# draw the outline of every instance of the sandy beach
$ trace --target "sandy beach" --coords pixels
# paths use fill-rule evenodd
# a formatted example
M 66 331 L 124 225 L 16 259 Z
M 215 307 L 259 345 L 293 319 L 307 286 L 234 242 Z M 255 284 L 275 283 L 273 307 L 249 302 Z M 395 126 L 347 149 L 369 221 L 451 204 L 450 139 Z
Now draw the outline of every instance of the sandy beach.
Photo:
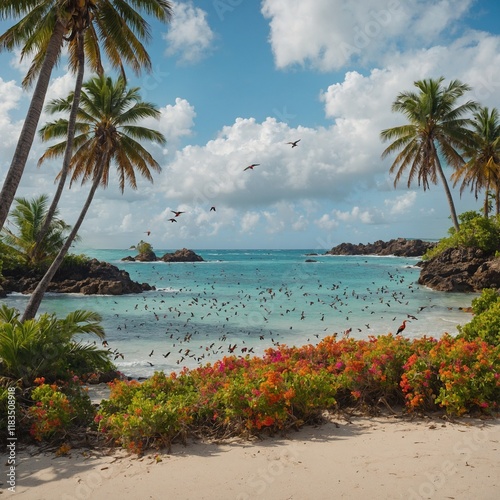
M 235 439 L 228 442 L 175 444 L 169 455 L 165 452 L 148 452 L 142 457 L 132 456 L 119 449 L 93 451 L 73 450 L 64 458 L 48 453 L 32 455 L 33 450 L 19 451 L 17 456 L 15 493 L 6 490 L 5 473 L 2 480 L 5 497 L 39 500 L 111 499 L 242 500 L 251 499 L 285 500 L 319 499 L 463 499 L 492 500 L 500 496 L 500 420 L 463 418 L 452 421 L 436 417 L 412 419 L 389 416 L 368 417 L 362 416 L 344 417 L 339 415 L 326 424 L 290 432 L 286 437 L 278 436 L 249 441 Z

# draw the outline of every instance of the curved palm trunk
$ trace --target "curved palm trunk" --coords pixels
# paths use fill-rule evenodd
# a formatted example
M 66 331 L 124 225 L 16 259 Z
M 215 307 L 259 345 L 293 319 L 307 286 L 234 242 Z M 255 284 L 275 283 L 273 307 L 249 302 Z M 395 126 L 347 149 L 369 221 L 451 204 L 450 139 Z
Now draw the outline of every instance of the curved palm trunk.
M 452 222 L 456 231 L 458 232 L 460 228 L 457 216 L 455 207 L 450 189 L 439 159 L 436 151 L 435 153 L 436 155 L 437 169 L 439 176 L 443 184 L 450 209 Z
M 34 318 L 43 299 L 45 293 L 53 277 L 61 265 L 65 257 L 83 222 L 102 177 L 106 163 L 106 159 L 104 156 L 100 167 L 94 178 L 93 183 L 79 217 L 67 239 L 47 271 L 32 294 L 22 317 L 22 322 Z
M 78 69 L 74 92 L 74 96 L 68 120 L 67 142 L 62 165 L 59 182 L 57 188 L 41 229 L 36 240 L 36 247 L 38 247 L 46 234 L 55 213 L 64 188 L 69 170 L 70 163 L 73 151 L 73 145 L 75 133 L 75 128 L 76 120 L 79 108 L 81 93 L 84 75 L 84 69 L 85 59 L 83 33 L 79 32 L 77 36 L 78 64 Z
M 35 135 L 50 80 L 52 70 L 56 63 L 61 47 L 65 30 L 64 26 L 61 22 L 57 22 L 50 39 L 34 92 L 21 133 L 19 137 L 17 145 L 12 162 L 4 182 L 0 196 L 0 229 L 2 229 L 16 194 L 17 189 L 21 180 L 28 157 Z

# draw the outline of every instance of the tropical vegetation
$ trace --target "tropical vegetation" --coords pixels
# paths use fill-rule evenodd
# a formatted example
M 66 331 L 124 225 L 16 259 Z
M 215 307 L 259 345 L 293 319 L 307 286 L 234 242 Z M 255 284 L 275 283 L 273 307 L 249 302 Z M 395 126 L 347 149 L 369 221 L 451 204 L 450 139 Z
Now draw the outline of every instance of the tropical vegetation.
M 158 372 L 144 382 L 119 380 L 110 383 L 111 395 L 95 410 L 89 412 L 88 400 L 80 378 L 51 382 L 41 377 L 34 379 L 25 393 L 27 403 L 19 407 L 19 422 L 34 439 L 49 441 L 70 448 L 76 422 L 103 444 L 121 446 L 135 453 L 142 453 L 149 448 L 170 447 L 173 442 L 185 442 L 189 436 L 210 437 L 251 436 L 297 429 L 306 424 L 322 422 L 330 411 L 354 410 L 419 415 L 440 410 L 451 417 L 465 414 L 498 415 L 500 400 L 500 344 L 498 340 L 498 307 L 500 300 L 498 292 L 488 291 L 474 303 L 475 319 L 456 336 L 445 334 L 439 339 L 425 336 L 416 340 L 390 334 L 359 340 L 348 338 L 326 337 L 315 346 L 290 347 L 283 345 L 268 349 L 262 357 L 230 356 L 194 369 L 168 374 Z M 496 308 L 495 314 L 487 315 L 490 308 Z
M 3 380 L 26 386 L 32 385 L 35 378 L 42 376 L 48 381 L 67 380 L 74 375 L 82 376 L 97 371 L 108 371 L 114 368 L 109 357 L 109 352 L 86 340 L 82 340 L 81 336 L 93 336 L 102 341 L 105 336 L 98 313 L 78 310 L 69 314 L 64 318 L 58 318 L 53 314 L 44 313 L 34 320 L 20 321 L 20 312 L 3 304 L 0 308 L 0 375 Z
M 0 20 L 13 18 L 20 20 L 0 36 L 0 50 L 11 50 L 21 47 L 21 59 L 32 56 L 32 62 L 22 85 L 30 86 L 37 77 L 36 85 L 12 161 L 0 194 L 0 229 L 3 227 L 23 174 L 41 113 L 52 71 L 59 61 L 64 47 L 68 46 L 70 68 L 78 74 L 75 90 L 77 97 L 82 80 L 85 61 L 96 74 L 103 74 L 103 59 L 100 48 L 102 44 L 108 62 L 113 68 L 118 69 L 125 75 L 124 63 L 131 66 L 137 75 L 142 69 L 151 70 L 151 61 L 143 43 L 151 40 L 151 28 L 141 13 L 166 23 L 171 19 L 172 3 L 166 0 L 3 0 L 0 6 Z M 72 127 L 68 131 L 68 142 L 72 141 Z M 78 109 L 75 102 L 73 117 Z M 56 202 L 51 208 L 51 213 L 55 208 Z
M 474 114 L 471 122 L 472 142 L 469 146 L 465 148 L 464 155 L 467 161 L 454 172 L 451 177 L 455 185 L 462 179 L 460 190 L 461 194 L 469 184 L 477 199 L 480 191 L 484 189 L 483 215 L 487 218 L 490 211 L 490 196 L 494 197 L 496 208 L 496 215 L 500 215 L 500 120 L 497 108 L 490 110 L 486 107 L 481 107 Z
M 460 102 L 461 98 L 472 88 L 458 80 L 451 81 L 447 86 L 443 86 L 444 76 L 437 79 L 420 80 L 414 83 L 418 91 L 406 91 L 399 94 L 392 105 L 392 111 L 404 114 L 410 123 L 383 130 L 380 135 L 383 141 L 393 141 L 382 153 L 383 158 L 393 153 L 398 153 L 390 169 L 389 173 L 395 173 L 394 185 L 397 186 L 403 175 L 409 170 L 407 184 L 409 188 L 415 179 L 425 190 L 440 180 L 443 185 L 450 208 L 452 222 L 455 230 L 459 231 L 459 224 L 453 199 L 442 165 L 442 158 L 453 168 L 460 168 L 463 164 L 462 151 L 471 145 L 470 120 L 468 113 L 475 111 L 478 105 L 473 101 Z
M 496 216 L 487 218 L 475 211 L 469 211 L 459 215 L 460 224 L 460 228 L 458 232 L 453 227 L 449 229 L 449 235 L 441 239 L 436 246 L 427 252 L 423 257 L 424 260 L 428 260 L 438 255 L 448 248 L 477 248 L 483 250 L 485 254 L 494 256 L 500 252 L 500 217 Z
M 37 311 L 50 282 L 62 263 L 84 220 L 96 191 L 99 186 L 107 187 L 110 178 L 111 166 L 116 166 L 120 189 L 123 193 L 126 184 L 137 190 L 136 172 L 149 181 L 153 180 L 151 170 L 159 172 L 161 169 L 158 163 L 139 141 L 146 140 L 162 144 L 166 142 L 161 132 L 136 124 L 146 118 L 159 118 L 159 111 L 154 104 L 143 101 L 140 97 L 139 88 L 128 88 L 125 79 L 121 77 L 115 80 L 105 75 L 88 80 L 83 86 L 74 142 L 75 150 L 70 163 L 71 183 L 81 178 L 82 184 L 92 180 L 92 185 L 80 214 L 72 230 L 51 265 L 31 296 L 23 315 L 23 320 L 33 318 Z M 68 127 L 68 120 L 62 118 L 50 123 L 41 128 L 41 135 L 44 140 L 65 137 Z M 49 147 L 40 159 L 40 163 L 63 155 L 66 150 L 66 140 Z M 48 108 L 52 113 L 71 110 L 73 93 L 66 99 L 58 99 L 51 102 Z
M 39 235 L 47 214 L 48 195 L 41 195 L 32 199 L 16 198 L 14 208 L 10 214 L 11 227 L 4 227 L 0 234 L 1 239 L 4 245 L 4 251 L 9 255 L 16 256 L 17 263 L 28 268 L 42 268 L 50 263 L 63 245 L 66 237 L 71 228 L 63 220 L 59 219 L 57 211 L 51 221 L 44 236 L 40 240 Z

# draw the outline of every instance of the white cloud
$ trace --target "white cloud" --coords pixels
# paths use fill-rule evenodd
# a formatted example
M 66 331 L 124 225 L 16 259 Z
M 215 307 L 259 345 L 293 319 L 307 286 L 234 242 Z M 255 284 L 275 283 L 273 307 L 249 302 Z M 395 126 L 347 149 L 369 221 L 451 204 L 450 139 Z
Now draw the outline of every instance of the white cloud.
M 404 214 L 409 212 L 416 202 L 417 194 L 415 191 L 409 191 L 403 195 L 401 195 L 392 200 L 385 200 L 385 204 L 389 209 L 390 215 L 399 215 Z
M 313 222 L 321 229 L 326 230 L 331 230 L 339 226 L 339 224 L 337 220 L 333 218 L 332 218 L 331 214 L 323 214 L 320 218 Z
M 472 6 L 473 0 L 459 0 L 452 2 L 448 0 L 423 0 L 412 2 L 404 2 L 400 0 L 388 0 L 382 4 L 379 0 L 363 0 L 347 3 L 342 0 L 313 0 L 306 2 L 299 0 L 263 0 L 262 13 L 269 20 L 271 33 L 270 40 L 277 67 L 281 69 L 294 64 L 307 65 L 325 71 L 329 71 L 341 68 L 358 61 L 364 63 L 380 61 L 381 55 L 410 44 L 428 47 L 439 38 L 443 31 L 461 17 Z
M 1 157 L 5 159 L 13 154 L 13 148 L 15 147 L 22 123 L 16 123 L 12 121 L 11 112 L 19 107 L 23 96 L 23 90 L 13 81 L 4 81 L 0 76 L 0 129 L 2 132 L 0 138 L 0 147 L 2 151 Z M 0 166 L 5 162 L 2 159 Z
M 173 2 L 173 17 L 167 33 L 162 36 L 168 43 L 166 51 L 167 55 L 171 56 L 178 55 L 181 62 L 186 63 L 193 63 L 197 62 L 208 55 L 211 51 L 215 36 L 207 21 L 207 12 L 199 8 L 193 6 L 192 2 Z

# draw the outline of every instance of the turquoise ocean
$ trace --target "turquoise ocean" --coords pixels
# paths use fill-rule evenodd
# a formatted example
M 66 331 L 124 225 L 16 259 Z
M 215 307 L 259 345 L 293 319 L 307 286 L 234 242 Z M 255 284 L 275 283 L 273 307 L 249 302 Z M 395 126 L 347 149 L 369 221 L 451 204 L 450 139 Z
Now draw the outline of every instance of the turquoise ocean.
M 83 254 L 112 264 L 128 272 L 133 280 L 153 285 L 157 290 L 137 294 L 117 296 L 89 296 L 70 294 L 46 294 L 39 312 L 50 312 L 62 316 L 76 309 L 92 310 L 101 314 L 107 342 L 119 370 L 131 377 L 147 377 L 160 370 L 169 372 L 213 362 L 227 355 L 262 355 L 267 348 L 280 344 L 293 345 L 317 344 L 323 337 L 336 333 L 341 336 L 347 333 L 353 338 L 360 339 L 396 331 L 404 320 L 409 320 L 403 334 L 410 338 L 458 333 L 457 325 L 469 322 L 472 314 L 463 311 L 477 295 L 437 292 L 417 284 L 419 273 L 418 258 L 367 256 L 333 256 L 318 254 L 313 250 L 195 250 L 206 261 L 201 263 L 125 262 L 120 260 L 130 254 L 131 250 L 84 250 Z M 23 311 L 27 300 L 25 296 L 14 294 L 0 300 Z M 167 250 L 154 250 L 157 255 L 162 256 Z

